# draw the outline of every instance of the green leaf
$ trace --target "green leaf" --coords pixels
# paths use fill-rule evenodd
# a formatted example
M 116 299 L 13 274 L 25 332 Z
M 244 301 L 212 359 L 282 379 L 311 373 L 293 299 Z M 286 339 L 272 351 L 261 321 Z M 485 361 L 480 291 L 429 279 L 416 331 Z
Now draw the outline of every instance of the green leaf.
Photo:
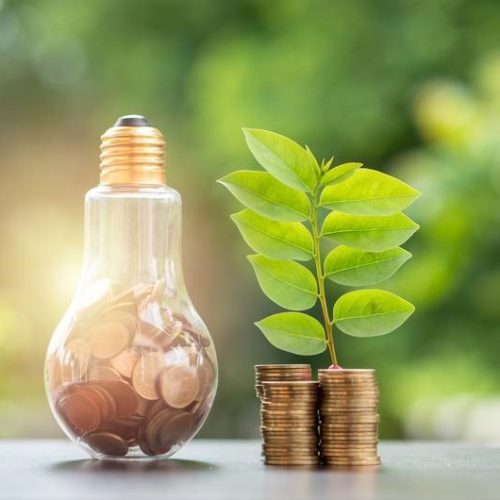
M 310 161 L 313 165 L 316 172 L 316 176 L 318 179 L 321 174 L 321 171 L 320 166 L 316 158 L 309 147 L 306 144 L 305 149 L 309 157 Z M 315 181 L 316 183 L 316 178 Z
M 411 253 L 399 247 L 380 252 L 365 252 L 361 250 L 343 246 L 338 246 L 331 251 L 325 258 L 324 269 L 325 275 L 333 281 L 342 285 L 353 286 L 361 286 L 370 285 L 385 280 L 391 276 L 411 257 Z
M 241 233 L 245 241 L 255 252 L 260 253 L 268 257 L 278 259 L 289 259 L 305 261 L 312 259 L 313 245 L 312 237 L 308 230 L 300 222 L 280 222 L 269 219 L 258 214 L 250 209 L 246 209 L 231 216 Z
M 333 156 L 328 160 L 326 161 L 324 158 L 322 161 L 320 167 L 321 172 L 327 172 L 330 168 L 332 163 L 333 163 L 334 158 Z
M 317 179 L 317 163 L 312 154 L 291 139 L 267 130 L 243 128 L 243 130 L 248 147 L 261 166 L 282 182 L 290 187 L 303 191 L 312 191 L 316 185 Z
M 380 215 L 390 215 L 402 211 L 420 196 L 420 192 L 403 182 L 389 175 L 371 169 L 362 169 L 355 172 L 351 177 L 341 184 L 325 188 L 320 199 L 320 205 L 330 209 L 353 214 Z
M 280 182 L 267 172 L 257 171 L 236 171 L 225 176 L 217 181 L 222 184 L 242 203 L 260 214 L 276 219 L 286 221 L 301 221 L 307 219 L 310 213 L 310 203 L 307 195 L 302 192 L 289 187 Z
M 411 237 L 411 235 L 420 227 L 403 213 L 387 216 L 352 215 L 336 212 L 332 212 L 324 220 L 322 231 L 322 235 L 331 239 L 340 244 L 344 244 L 352 247 L 367 251 L 379 252 L 399 246 Z
M 313 307 L 317 299 L 317 284 L 314 275 L 305 267 L 291 260 L 278 260 L 270 259 L 262 255 L 250 255 L 248 258 L 254 269 L 259 284 L 264 293 L 273 301 L 280 306 L 286 309 L 293 310 L 305 310 Z
M 415 308 L 411 303 L 392 293 L 381 290 L 359 290 L 344 294 L 336 302 L 333 309 L 334 322 L 343 332 L 353 336 L 362 337 L 373 337 L 388 334 L 400 326 L 413 313 Z
M 326 348 L 325 332 L 322 325 L 315 319 L 307 314 L 295 312 L 283 312 L 265 318 L 256 324 L 272 345 L 280 349 L 299 355 L 312 355 L 322 353 Z
M 332 185 L 340 183 L 344 181 L 353 175 L 362 165 L 362 163 L 352 162 L 341 164 L 327 171 L 323 176 L 321 180 L 321 184 L 325 186 L 328 185 Z M 332 158 L 329 163 L 334 159 Z

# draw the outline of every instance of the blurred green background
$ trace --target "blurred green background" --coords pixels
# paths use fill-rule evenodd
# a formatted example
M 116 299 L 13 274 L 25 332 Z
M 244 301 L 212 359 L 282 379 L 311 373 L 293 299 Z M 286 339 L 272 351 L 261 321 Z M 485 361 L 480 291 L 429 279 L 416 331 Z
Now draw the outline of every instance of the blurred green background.
M 309 145 L 320 158 L 335 154 L 337 162 L 354 161 L 399 175 L 425 193 L 409 213 L 423 227 L 407 246 L 415 256 L 385 288 L 395 290 L 416 304 L 417 312 L 397 333 L 377 339 L 354 339 L 338 333 L 336 341 L 342 365 L 348 367 L 376 367 L 382 394 L 382 437 L 500 439 L 500 424 L 494 413 L 500 410 L 500 209 L 500 34 L 500 4 L 495 0 L 323 0 L 191 0 L 73 0 L 0 0 L 0 400 L 0 437 L 61 436 L 50 414 L 43 389 L 43 363 L 45 347 L 75 288 L 82 259 L 83 194 L 98 182 L 98 137 L 122 114 L 142 113 L 167 135 L 169 183 L 184 195 L 184 264 L 191 297 L 213 334 L 219 358 L 220 382 L 216 403 L 201 435 L 208 437 L 250 437 L 258 434 L 258 404 L 253 391 L 253 364 L 271 362 L 292 362 L 299 359 L 271 347 L 252 323 L 278 310 L 260 291 L 245 256 L 249 252 L 227 215 L 239 206 L 214 180 L 232 169 L 258 168 L 245 146 L 240 130 L 242 126 L 269 128 Z M 327 355 L 310 360 L 319 368 L 328 364 Z

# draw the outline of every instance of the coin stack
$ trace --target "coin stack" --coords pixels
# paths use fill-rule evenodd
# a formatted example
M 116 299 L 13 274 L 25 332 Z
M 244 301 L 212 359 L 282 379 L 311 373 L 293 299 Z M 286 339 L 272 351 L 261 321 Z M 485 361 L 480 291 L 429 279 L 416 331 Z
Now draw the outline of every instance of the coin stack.
M 315 381 L 262 381 L 261 433 L 263 438 L 262 452 L 263 460 L 266 465 L 293 466 L 315 466 L 319 465 L 318 444 L 318 417 L 317 412 L 319 383 Z
M 256 392 L 258 399 L 263 397 L 262 381 L 292 381 L 311 380 L 311 366 L 308 364 L 266 364 L 262 365 L 255 365 Z
M 133 288 L 125 289 L 117 285 L 97 287 L 87 302 L 79 304 L 67 327 L 66 337 L 62 345 L 49 355 L 47 362 L 47 386 L 53 406 L 69 433 L 101 455 L 122 456 L 161 455 L 174 452 L 184 442 L 192 436 L 208 412 L 213 398 L 216 376 L 213 347 L 209 339 L 184 316 L 161 304 L 160 295 L 164 283 L 160 281 L 150 285 L 137 285 Z
M 375 370 L 326 369 L 319 370 L 320 398 L 319 412 L 320 416 L 320 452 L 323 465 L 331 467 L 359 467 L 376 466 L 380 464 L 380 459 L 377 454 L 379 416 L 378 411 L 379 393 L 376 379 Z

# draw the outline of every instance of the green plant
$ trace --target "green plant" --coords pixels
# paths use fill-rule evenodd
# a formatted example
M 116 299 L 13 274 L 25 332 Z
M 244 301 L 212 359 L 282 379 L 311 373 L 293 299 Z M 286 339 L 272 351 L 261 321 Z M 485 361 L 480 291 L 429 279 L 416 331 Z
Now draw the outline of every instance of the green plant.
M 259 129 L 243 129 L 247 144 L 254 157 L 266 171 L 235 171 L 218 180 L 247 208 L 231 216 L 245 241 L 257 254 L 248 257 L 263 291 L 271 300 L 288 311 L 272 315 L 255 323 L 275 347 L 297 354 L 308 355 L 321 353 L 328 347 L 333 366 L 338 366 L 333 333 L 334 325 L 347 334 L 359 337 L 372 337 L 389 333 L 401 325 L 414 311 L 414 306 L 397 295 L 383 290 L 367 289 L 352 291 L 341 295 L 333 306 L 329 307 L 325 284 L 327 279 L 339 284 L 356 287 L 371 285 L 390 277 L 412 254 L 399 247 L 418 229 L 418 225 L 401 212 L 421 195 L 413 188 L 393 177 L 374 170 L 362 169 L 361 163 L 349 163 L 333 166 L 333 159 L 319 163 L 310 150 L 279 134 Z M 300 311 L 312 308 L 318 299 L 321 307 L 323 325 L 313 317 Z M 338 244 L 323 258 L 321 244 L 324 238 Z M 295 261 L 313 261 L 313 271 Z

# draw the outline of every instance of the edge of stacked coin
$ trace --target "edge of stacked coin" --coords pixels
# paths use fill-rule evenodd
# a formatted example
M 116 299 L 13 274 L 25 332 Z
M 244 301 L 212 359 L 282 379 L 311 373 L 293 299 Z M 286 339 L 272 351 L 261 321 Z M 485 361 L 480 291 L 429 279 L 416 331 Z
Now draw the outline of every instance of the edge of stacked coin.
M 312 375 L 311 366 L 308 364 L 262 364 L 260 365 L 255 365 L 256 392 L 258 399 L 263 397 L 262 381 L 292 381 L 311 380 Z
M 319 370 L 320 398 L 319 410 L 320 422 L 320 453 L 323 466 L 344 468 L 378 466 L 381 462 L 377 452 L 379 416 L 378 412 L 379 394 L 375 371 L 371 369 L 326 369 Z

